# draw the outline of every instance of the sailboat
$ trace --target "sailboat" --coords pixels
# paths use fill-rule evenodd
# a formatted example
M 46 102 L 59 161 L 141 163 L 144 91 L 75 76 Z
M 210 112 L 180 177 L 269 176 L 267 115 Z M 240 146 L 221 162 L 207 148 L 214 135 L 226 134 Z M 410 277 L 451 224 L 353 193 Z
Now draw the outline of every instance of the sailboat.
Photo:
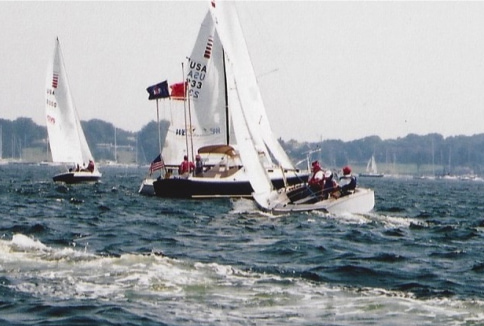
M 187 88 L 181 98 L 172 96 L 169 101 L 170 113 L 168 117 L 170 124 L 162 151 L 162 155 L 167 173 L 153 182 L 155 194 L 160 197 L 204 198 L 222 197 L 251 197 L 253 190 L 244 165 L 240 159 L 238 146 L 239 140 L 234 133 L 234 125 L 245 122 L 231 116 L 230 100 L 231 95 L 227 88 L 227 59 L 224 49 L 225 45 L 221 42 L 214 18 L 208 10 L 202 23 L 192 52 L 188 60 L 188 71 L 185 76 Z M 272 132 L 263 106 L 258 105 L 251 108 L 251 122 L 258 130 L 257 135 L 254 139 L 258 154 L 272 183 L 277 189 L 307 180 L 309 173 L 295 168 Z M 178 175 L 178 167 L 184 156 L 188 157 L 190 161 L 195 162 L 195 156 L 199 156 L 203 164 L 203 172 Z M 140 189 L 146 189 L 147 185 L 142 185 Z M 258 87 L 256 96 L 260 97 Z
M 48 67 L 46 82 L 46 100 L 45 104 L 46 120 L 50 146 L 53 162 L 66 164 L 70 164 L 70 168 L 66 171 L 56 175 L 52 178 L 56 182 L 72 183 L 91 182 L 99 181 L 102 175 L 97 168 L 90 150 L 77 113 L 69 86 L 65 67 L 59 40 L 56 38 L 55 47 L 53 58 Z
M 298 191 L 287 186 L 278 190 L 274 186 L 259 154 L 257 147 L 257 139 L 262 131 L 257 126 L 253 118 L 254 108 L 263 108 L 263 103 L 258 89 L 254 71 L 250 62 L 248 51 L 243 40 L 243 34 L 233 2 L 218 2 L 216 6 L 212 6 L 211 11 L 217 24 L 216 28 L 219 33 L 226 52 L 228 73 L 227 78 L 229 93 L 229 103 L 234 121 L 239 121 L 234 126 L 240 157 L 253 189 L 253 197 L 261 209 L 277 214 L 281 214 L 293 212 L 304 212 L 316 210 L 332 213 L 366 213 L 372 210 L 374 206 L 374 191 L 366 188 L 356 188 L 352 194 L 340 198 L 320 199 L 310 201 L 303 198 L 296 200 L 291 199 L 291 191 Z M 298 189 L 306 185 L 297 185 Z
M 374 155 L 372 155 L 367 164 L 366 171 L 366 173 L 362 173 L 358 175 L 361 177 L 383 177 L 384 175 L 380 173 L 378 173 L 376 161 Z

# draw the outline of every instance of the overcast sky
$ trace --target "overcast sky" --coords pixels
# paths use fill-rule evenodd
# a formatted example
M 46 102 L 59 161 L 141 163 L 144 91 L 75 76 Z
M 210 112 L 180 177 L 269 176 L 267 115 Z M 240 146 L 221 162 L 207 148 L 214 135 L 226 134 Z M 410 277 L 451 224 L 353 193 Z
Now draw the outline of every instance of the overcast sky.
M 250 1 L 237 4 L 246 39 L 274 133 L 285 140 L 311 141 L 330 139 L 354 140 L 373 134 L 385 139 L 403 137 L 410 133 L 422 135 L 435 132 L 448 136 L 484 133 L 484 2 L 390 2 Z M 156 118 L 156 104 L 148 99 L 147 87 L 167 79 L 171 84 L 182 80 L 181 63 L 191 50 L 208 6 L 206 1 L 95 2 L 0 2 L 0 118 L 13 120 L 19 117 L 30 117 L 38 124 L 45 125 L 44 100 L 46 69 L 53 52 L 55 38 L 59 37 L 75 102 L 82 120 L 102 119 L 128 131 L 137 131 Z

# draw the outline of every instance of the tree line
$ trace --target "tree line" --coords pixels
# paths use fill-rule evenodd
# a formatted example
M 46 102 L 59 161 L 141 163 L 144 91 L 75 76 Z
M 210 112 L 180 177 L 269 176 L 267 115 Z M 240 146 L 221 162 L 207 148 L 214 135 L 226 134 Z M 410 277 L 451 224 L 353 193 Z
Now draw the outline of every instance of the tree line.
M 324 165 L 337 168 L 349 164 L 363 167 L 373 154 L 379 165 L 389 172 L 392 166 L 403 165 L 412 165 L 418 171 L 424 168 L 437 167 L 436 173 L 440 174 L 472 172 L 478 174 L 484 173 L 483 167 L 484 157 L 484 134 L 478 134 L 470 136 L 453 136 L 445 138 L 437 132 L 425 135 L 409 134 L 405 137 L 383 140 L 377 136 L 370 136 L 356 140 L 345 142 L 333 139 L 323 140 L 319 142 L 303 142 L 291 139 L 286 141 L 280 137 L 279 141 L 293 162 L 304 162 L 307 158 L 320 160 Z M 115 143 L 120 150 L 133 152 L 128 163 L 146 164 L 158 155 L 159 150 L 158 139 L 158 129 L 155 121 L 150 122 L 137 132 L 132 132 L 117 128 L 113 124 L 101 120 L 93 119 L 81 123 L 91 150 L 97 161 L 119 159 L 113 157 L 113 148 Z M 33 149 L 47 157 L 48 147 L 48 139 L 46 127 L 37 125 L 29 118 L 17 118 L 15 121 L 0 119 L 1 133 L 1 158 L 21 159 L 26 149 Z M 162 142 L 168 127 L 168 121 L 161 121 Z

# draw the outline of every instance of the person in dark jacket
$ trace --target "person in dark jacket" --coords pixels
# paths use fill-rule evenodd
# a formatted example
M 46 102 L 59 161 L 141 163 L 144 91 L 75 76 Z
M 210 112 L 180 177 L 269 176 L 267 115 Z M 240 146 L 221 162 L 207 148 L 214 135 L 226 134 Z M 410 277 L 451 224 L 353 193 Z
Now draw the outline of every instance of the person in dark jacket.
M 342 168 L 343 174 L 343 176 L 341 176 L 339 181 L 342 196 L 348 195 L 352 193 L 353 193 L 356 188 L 357 183 L 357 179 L 356 176 L 352 175 L 351 172 L 351 167 L 347 166 L 346 166 Z
M 200 155 L 196 155 L 195 170 L 195 175 L 202 175 L 203 173 L 203 163 Z
M 339 191 L 339 186 L 337 182 L 333 178 L 333 173 L 329 170 L 327 170 L 324 175 L 324 180 L 323 193 L 322 195 L 323 199 L 329 199 L 333 193 L 335 193 Z

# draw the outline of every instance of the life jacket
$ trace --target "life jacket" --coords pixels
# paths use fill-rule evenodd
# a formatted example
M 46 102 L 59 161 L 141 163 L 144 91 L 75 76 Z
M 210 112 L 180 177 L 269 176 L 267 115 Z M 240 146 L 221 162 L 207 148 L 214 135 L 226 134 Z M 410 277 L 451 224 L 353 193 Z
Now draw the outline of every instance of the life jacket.
M 322 170 L 317 170 L 319 171 L 315 171 L 311 177 L 308 182 L 309 185 L 313 187 L 317 187 L 322 188 L 324 180 L 324 174 Z

